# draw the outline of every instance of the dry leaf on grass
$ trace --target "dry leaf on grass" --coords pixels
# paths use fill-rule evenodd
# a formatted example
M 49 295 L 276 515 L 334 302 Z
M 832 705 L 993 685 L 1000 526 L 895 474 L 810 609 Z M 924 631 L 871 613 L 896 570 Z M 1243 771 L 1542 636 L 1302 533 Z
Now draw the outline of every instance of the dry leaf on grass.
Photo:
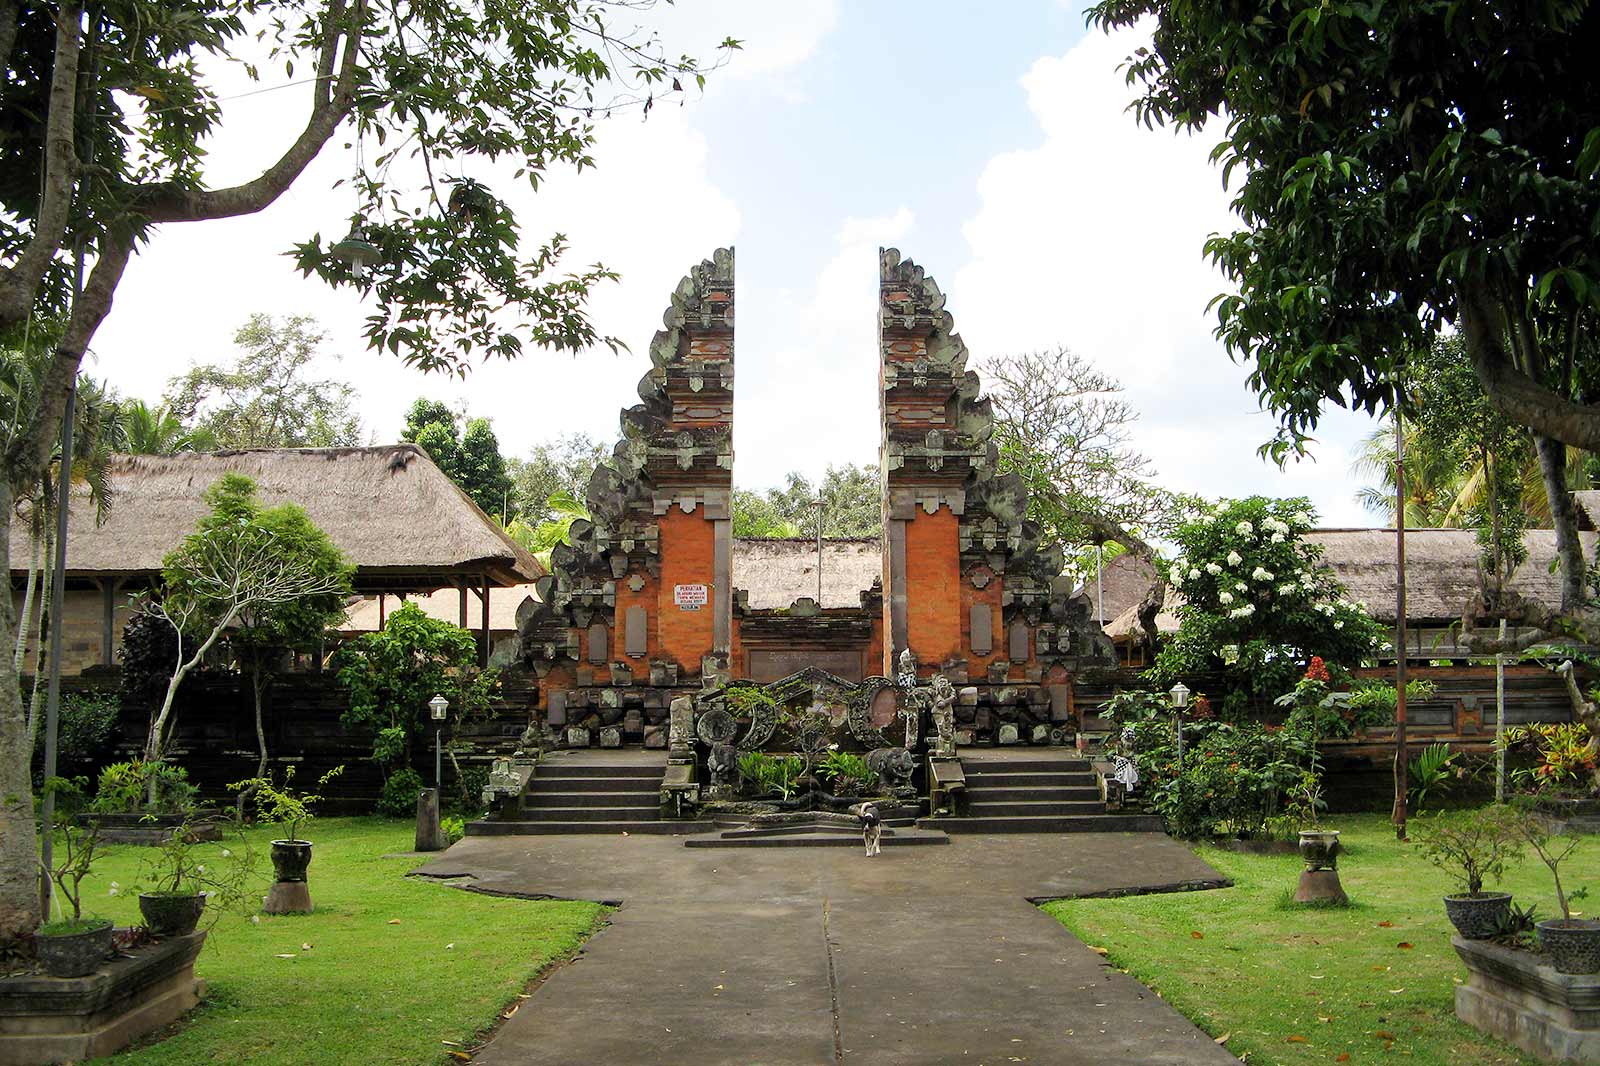
M 1192 930 L 1189 935 L 1194 939 L 1204 939 L 1204 934 L 1197 930 Z
M 1394 923 L 1388 919 L 1377 923 L 1378 928 L 1389 928 L 1393 927 Z
M 1286 1043 L 1294 1043 L 1305 1044 L 1309 1043 L 1308 1038 L 1300 1034 L 1292 1034 L 1286 1038 Z

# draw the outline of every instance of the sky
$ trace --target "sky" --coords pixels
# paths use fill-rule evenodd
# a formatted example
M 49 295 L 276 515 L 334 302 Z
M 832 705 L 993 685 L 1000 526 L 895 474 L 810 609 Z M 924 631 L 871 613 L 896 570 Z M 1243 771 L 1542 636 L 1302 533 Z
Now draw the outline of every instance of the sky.
M 1039 0 L 1008 5 L 1005 19 L 955 0 L 682 0 L 649 14 L 670 51 L 710 56 L 723 36 L 745 42 L 699 95 L 600 122 L 592 170 L 554 173 L 538 194 L 515 194 L 529 250 L 557 231 L 571 240 L 570 265 L 603 262 L 622 278 L 595 291 L 589 309 L 600 333 L 623 339 L 631 352 L 529 353 L 517 361 L 480 364 L 463 380 L 424 375 L 364 347 L 361 297 L 299 276 L 283 252 L 312 234 L 343 235 L 355 197 L 333 183 L 349 169 L 349 150 L 337 140 L 278 202 L 254 217 L 159 228 L 126 273 L 113 310 L 94 340 L 91 372 L 126 394 L 154 401 L 191 364 L 231 360 L 233 334 L 253 313 L 313 315 L 329 334 L 320 371 L 357 387 L 365 430 L 377 444 L 397 439 L 411 401 L 426 394 L 490 418 L 507 455 L 524 456 L 536 443 L 576 431 L 610 442 L 648 364 L 648 344 L 680 276 L 719 246 L 737 246 L 736 484 L 759 490 L 794 469 L 816 478 L 829 464 L 874 462 L 877 448 L 876 249 L 897 246 L 938 281 L 973 359 L 1065 344 L 1121 380 L 1141 418 L 1133 437 L 1167 488 L 1210 496 L 1308 495 L 1328 526 L 1376 523 L 1357 503 L 1349 456 L 1372 422 L 1339 412 L 1325 422 L 1311 460 L 1280 470 L 1255 455 L 1274 427 L 1217 340 L 1206 304 L 1227 285 L 1201 254 L 1207 235 L 1234 227 L 1218 170 L 1206 161 L 1213 138 L 1144 129 L 1126 111 L 1132 93 L 1116 68 L 1140 40 L 1086 30 L 1078 5 Z M 225 101 L 223 133 L 209 146 L 212 183 L 244 181 L 283 149 L 303 120 L 307 89 L 291 86 Z M 226 71 L 217 80 L 223 97 L 259 88 Z

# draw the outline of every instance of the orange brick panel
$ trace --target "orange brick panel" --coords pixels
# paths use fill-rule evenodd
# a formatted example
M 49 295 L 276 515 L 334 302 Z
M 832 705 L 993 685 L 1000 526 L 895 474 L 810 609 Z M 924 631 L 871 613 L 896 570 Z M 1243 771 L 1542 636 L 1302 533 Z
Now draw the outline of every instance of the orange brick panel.
M 962 639 L 958 518 L 948 507 L 941 506 L 932 516 L 920 509 L 906 525 L 907 609 L 907 637 L 919 664 L 924 667 L 934 667 L 962 650 Z
M 686 673 L 698 674 L 703 656 L 710 653 L 713 647 L 714 608 L 711 601 L 695 611 L 684 610 L 674 603 L 674 586 L 681 584 L 705 584 L 710 590 L 709 600 L 714 600 L 714 526 L 704 516 L 704 507 L 699 507 L 687 515 L 675 504 L 660 520 L 661 581 L 658 596 L 658 638 L 661 654 L 677 662 Z

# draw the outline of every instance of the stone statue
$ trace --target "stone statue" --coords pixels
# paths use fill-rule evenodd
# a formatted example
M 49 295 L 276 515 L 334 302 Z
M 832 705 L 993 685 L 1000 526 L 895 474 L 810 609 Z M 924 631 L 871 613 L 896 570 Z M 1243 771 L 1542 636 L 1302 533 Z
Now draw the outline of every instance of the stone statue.
M 956 751 L 954 705 L 958 696 L 952 684 L 943 674 L 933 676 L 931 687 L 931 706 L 930 715 L 935 736 L 934 753 L 942 756 L 954 756 Z
M 1113 778 L 1122 784 L 1125 793 L 1133 793 L 1140 779 L 1133 759 L 1135 731 L 1130 725 L 1122 730 L 1119 739 L 1119 752 L 1113 755 Z
M 670 705 L 669 744 L 669 761 L 692 761 L 694 732 L 693 728 L 694 704 L 692 697 L 682 696 L 673 699 Z
M 737 749 L 731 743 L 719 742 L 711 745 L 707 762 L 710 790 L 713 797 L 718 798 L 732 794 L 737 778 Z
M 869 752 L 865 756 L 868 767 L 879 775 L 879 787 L 886 794 L 900 796 L 914 791 L 910 781 L 916 764 L 915 757 L 904 747 L 879 748 Z
M 917 679 L 917 665 L 915 657 L 910 649 L 906 648 L 900 654 L 898 661 L 897 676 L 896 681 L 901 688 L 910 689 L 915 688 Z
M 528 754 L 537 755 L 543 747 L 543 732 L 537 722 L 531 720 L 527 726 L 520 735 L 516 751 L 517 755 Z

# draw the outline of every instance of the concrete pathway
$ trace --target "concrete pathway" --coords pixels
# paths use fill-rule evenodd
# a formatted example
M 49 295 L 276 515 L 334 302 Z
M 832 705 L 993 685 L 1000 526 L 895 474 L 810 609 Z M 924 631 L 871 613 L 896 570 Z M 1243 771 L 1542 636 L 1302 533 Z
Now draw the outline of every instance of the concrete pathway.
M 554 972 L 474 1060 L 484 1066 L 803 1066 L 947 1064 L 1219 1064 L 1237 1061 L 1142 985 L 1119 973 L 1028 901 L 1219 877 L 1186 848 L 1155 833 L 964 837 L 943 848 L 889 848 L 870 861 L 852 848 L 688 850 L 678 838 L 651 836 L 469 837 L 419 872 L 432 876 L 470 876 L 476 889 L 507 894 L 607 901 L 624 904 L 576 961 Z

